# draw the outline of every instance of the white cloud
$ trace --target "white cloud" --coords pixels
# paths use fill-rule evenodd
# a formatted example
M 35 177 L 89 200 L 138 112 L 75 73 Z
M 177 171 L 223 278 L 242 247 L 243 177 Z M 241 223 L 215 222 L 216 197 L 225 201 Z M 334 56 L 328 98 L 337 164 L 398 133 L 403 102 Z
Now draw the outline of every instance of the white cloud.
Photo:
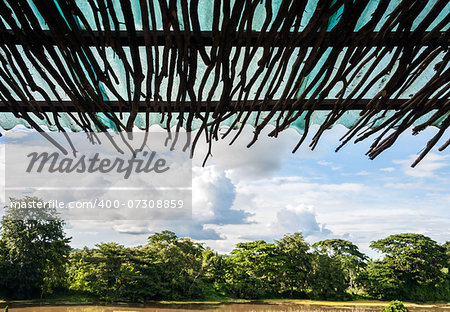
M 317 220 L 316 215 L 312 207 L 305 207 L 303 204 L 295 207 L 289 206 L 278 211 L 276 217 L 276 221 L 272 223 L 273 232 L 278 233 L 282 235 L 286 233 L 302 232 L 303 236 L 307 238 L 312 236 L 316 239 L 322 239 L 333 233 L 323 224 L 320 224 Z
M 295 182 L 306 181 L 306 178 L 298 176 L 285 176 L 281 177 L 272 177 L 270 180 L 277 184 L 281 184 L 289 182 Z
M 112 228 L 116 231 L 120 233 L 135 235 L 145 234 L 147 235 L 151 233 L 151 230 L 149 229 L 149 225 L 145 222 L 133 220 L 134 221 L 127 221 L 125 220 L 119 223 L 117 222 L 113 222 Z M 114 224 L 114 223 L 118 223 L 119 224 Z
M 268 130 L 262 133 L 258 142 L 248 150 L 245 145 L 251 140 L 253 127 L 246 127 L 238 140 L 230 148 L 228 144 L 231 138 L 213 143 L 213 155 L 204 168 L 200 167 L 208 145 L 199 142 L 193 162 L 193 203 L 192 220 L 146 220 L 104 222 L 98 221 L 73 221 L 67 229 L 74 238 L 77 247 L 83 244 L 92 245 L 100 241 L 116 241 L 128 245 L 144 244 L 149 234 L 167 229 L 175 232 L 181 236 L 190 236 L 205 243 L 220 252 L 229 252 L 237 242 L 252 239 L 274 240 L 289 232 L 302 231 L 310 242 L 333 237 L 344 237 L 354 242 L 365 252 L 370 252 L 368 246 L 371 241 L 385 237 L 390 234 L 405 232 L 421 232 L 441 242 L 449 239 L 448 227 L 450 198 L 447 194 L 450 181 L 441 170 L 448 170 L 450 155 L 431 153 L 414 170 L 409 167 L 417 155 L 393 163 L 401 166 L 392 166 L 391 159 L 405 158 L 403 147 L 408 146 L 407 155 L 411 153 L 409 141 L 397 148 L 403 153 L 384 154 L 369 164 L 364 158 L 365 147 L 348 145 L 339 154 L 330 153 L 339 136 L 346 130 L 339 126 L 326 133 L 315 152 L 310 152 L 306 144 L 292 157 L 291 150 L 300 136 L 293 130 L 286 130 L 276 139 L 266 137 Z M 360 175 L 374 174 L 375 179 L 365 179 L 363 184 L 354 172 Z M 106 185 L 104 181 L 88 180 L 85 185 Z M 429 179 L 426 184 L 420 178 L 436 177 L 440 179 Z M 74 195 L 77 199 L 83 197 L 82 193 Z M 331 172 L 340 169 L 341 175 Z M 402 171 L 408 176 L 397 174 Z
M 387 183 L 383 186 L 386 188 L 397 189 L 402 189 L 406 190 L 421 187 L 421 184 L 419 183 Z
M 277 171 L 281 168 L 282 164 L 283 154 L 288 153 L 292 145 L 292 136 L 298 136 L 298 134 L 292 131 L 287 131 L 287 135 L 282 135 L 278 138 L 271 138 L 267 137 L 268 130 L 261 132 L 261 140 L 259 140 L 250 148 L 246 147 L 252 136 L 253 128 L 247 125 L 243 130 L 240 137 L 231 145 L 229 145 L 233 137 L 233 132 L 225 139 L 213 142 L 212 155 L 208 160 L 207 165 L 214 165 L 223 170 L 227 170 L 227 174 L 232 180 L 237 179 L 241 180 L 245 179 L 249 180 L 272 176 Z M 193 162 L 197 165 L 202 163 L 208 149 L 208 145 L 200 138 L 198 145 L 197 144 Z M 267 149 L 268 144 L 272 147 Z
M 331 168 L 331 170 L 336 171 L 341 170 L 342 168 L 342 166 L 337 166 L 332 164 L 334 163 L 328 161 L 322 160 L 318 161 L 316 163 L 321 166 L 326 166 Z
M 220 225 L 227 224 L 237 224 L 248 223 L 246 220 L 250 215 L 241 210 L 236 209 L 232 209 L 236 194 L 236 188 L 226 174 L 215 166 L 208 166 L 204 168 L 194 167 L 193 178 L 193 211 L 195 218 L 199 218 L 203 223 L 207 224 L 211 223 Z
M 430 152 L 415 168 L 410 167 L 415 160 L 419 155 L 411 155 L 405 160 L 394 160 L 393 163 L 402 165 L 403 172 L 409 176 L 420 178 L 424 178 L 435 177 L 435 171 L 441 169 L 450 165 L 448 161 L 450 155 L 446 155 L 434 153 Z
M 214 166 L 208 166 L 204 168 L 193 167 L 192 219 L 186 218 L 179 220 L 172 219 L 147 221 L 131 220 L 120 220 L 120 218 L 110 222 L 110 226 L 116 231 L 120 233 L 132 235 L 146 235 L 168 229 L 176 233 L 181 236 L 189 236 L 199 240 L 219 240 L 224 238 L 217 231 L 207 226 L 209 224 L 221 225 L 234 224 L 248 224 L 247 218 L 252 215 L 242 210 L 236 209 L 232 209 L 236 194 L 235 186 L 223 171 Z
M 216 242 L 208 241 L 207 243 L 222 252 L 229 252 L 237 241 L 264 239 L 269 241 L 280 237 L 289 232 L 302 231 L 309 241 L 315 241 L 329 237 L 342 237 L 346 235 L 345 231 L 340 233 L 333 232 L 331 227 L 325 226 L 326 220 L 334 220 L 326 216 L 332 212 L 334 207 L 342 207 L 346 209 L 345 204 L 351 198 L 365 189 L 362 185 L 354 183 L 330 184 L 323 184 L 302 179 L 285 179 L 282 183 L 278 183 L 282 177 L 276 177 L 258 180 L 254 182 L 244 181 L 236 184 L 236 198 L 233 207 L 242 209 L 254 215 L 250 218 L 253 224 L 238 224 L 218 226 L 212 224 L 208 226 L 227 238 L 222 242 Z M 338 214 L 342 214 L 339 209 Z

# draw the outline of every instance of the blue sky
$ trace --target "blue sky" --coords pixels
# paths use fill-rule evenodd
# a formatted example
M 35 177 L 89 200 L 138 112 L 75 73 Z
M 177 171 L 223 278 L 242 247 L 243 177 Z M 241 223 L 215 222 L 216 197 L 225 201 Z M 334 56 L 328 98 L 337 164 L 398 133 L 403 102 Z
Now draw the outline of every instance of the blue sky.
M 414 169 L 409 167 L 437 129 L 432 127 L 413 137 L 408 130 L 392 148 L 387 150 L 374 160 L 369 160 L 365 155 L 371 143 L 371 138 L 357 144 L 350 143 L 337 153 L 338 140 L 347 130 L 339 125 L 326 132 L 315 151 L 311 151 L 305 143 L 296 154 L 290 153 L 300 136 L 295 130 L 288 129 L 276 139 L 261 135 L 259 141 L 248 150 L 245 145 L 250 141 L 253 129 L 247 126 L 233 146 L 228 146 L 229 138 L 215 143 L 212 157 L 203 169 L 201 164 L 207 149 L 206 144 L 199 144 L 193 163 L 193 220 L 133 221 L 120 220 L 108 222 L 94 221 L 70 221 L 66 228 L 74 247 L 92 246 L 98 242 L 115 241 L 128 246 L 144 244 L 149 234 L 167 229 L 174 231 L 180 236 L 189 236 L 223 253 L 229 252 L 238 241 L 262 239 L 269 241 L 280 238 L 283 234 L 301 231 L 309 242 L 338 237 L 351 240 L 370 256 L 376 256 L 368 247 L 371 241 L 396 233 L 413 232 L 422 233 L 441 243 L 450 240 L 449 224 L 450 218 L 450 151 L 433 151 Z M 0 162 L 0 170 L 4 171 L 4 156 Z M 0 149 L 4 151 L 4 141 L 0 138 Z M 4 196 L 0 198 L 4 202 Z

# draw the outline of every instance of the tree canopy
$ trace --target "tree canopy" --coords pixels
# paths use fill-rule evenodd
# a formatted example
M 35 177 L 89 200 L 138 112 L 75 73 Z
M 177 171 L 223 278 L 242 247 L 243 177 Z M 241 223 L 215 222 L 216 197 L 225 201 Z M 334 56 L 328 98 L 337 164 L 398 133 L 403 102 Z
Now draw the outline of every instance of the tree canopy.
M 66 237 L 63 228 L 65 222 L 58 218 L 55 211 L 47 207 L 40 209 L 19 209 L 5 206 L 5 214 L 0 222 L 1 235 L 0 240 L 0 282 L 0 295 L 15 298 L 27 298 L 37 294 L 41 295 L 51 292 L 53 288 L 63 286 L 66 273 L 65 268 L 71 248 L 69 247 L 70 238 Z M 26 202 L 40 200 L 34 197 L 26 197 L 20 201 Z
M 402 299 L 431 300 L 444 296 L 445 297 L 449 295 L 448 262 L 449 257 L 444 246 L 441 246 L 432 239 L 421 234 L 407 233 L 392 235 L 386 238 L 373 242 L 370 247 L 384 254 L 384 258 L 381 260 L 372 261 L 365 272 L 362 276 L 368 293 L 374 295 L 386 298 L 390 298 L 394 297 Z
M 69 241 L 63 230 L 64 223 L 50 209 L 43 209 L 40 220 L 36 214 L 7 208 L 6 215 L 1 219 L 0 256 L 0 296 L 6 298 L 30 298 L 48 295 L 57 288 L 73 292 L 78 292 L 106 300 L 126 300 L 133 301 L 220 298 L 227 297 L 253 299 L 258 298 L 288 298 L 347 299 L 355 292 L 376 298 L 424 301 L 450 299 L 450 281 L 448 272 L 449 256 L 448 242 L 441 245 L 424 235 L 411 233 L 392 235 L 372 243 L 371 248 L 382 253 L 383 257 L 379 259 L 368 259 L 353 242 L 342 239 L 327 239 L 310 245 L 300 233 L 288 234 L 273 243 L 259 240 L 238 243 L 230 254 L 223 255 L 188 238 L 178 237 L 174 232 L 164 231 L 150 235 L 146 246 L 128 247 L 112 242 L 99 243 L 94 247 L 70 251 Z M 37 200 L 25 197 L 24 201 Z

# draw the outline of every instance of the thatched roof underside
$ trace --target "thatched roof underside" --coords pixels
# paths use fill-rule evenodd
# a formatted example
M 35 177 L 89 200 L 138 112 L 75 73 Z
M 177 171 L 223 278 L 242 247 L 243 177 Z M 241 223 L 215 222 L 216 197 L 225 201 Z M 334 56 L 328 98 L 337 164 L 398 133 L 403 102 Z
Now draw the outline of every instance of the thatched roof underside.
M 439 126 L 439 132 L 431 139 L 414 165 L 424 157 L 442 137 L 450 124 L 450 90 L 449 41 L 450 5 L 447 0 L 378 0 L 334 0 L 239 0 L 231 1 L 193 0 L 189 1 L 165 0 L 154 1 L 144 0 L 2 0 L 0 6 L 0 111 L 7 112 L 1 115 L 0 125 L 5 129 L 22 122 L 40 131 L 43 124 L 60 131 L 68 127 L 80 131 L 107 131 L 108 127 L 120 131 L 131 131 L 135 125 L 148 130 L 151 124 L 160 123 L 170 131 L 171 125 L 191 131 L 198 128 L 193 147 L 203 133 L 210 144 L 221 136 L 241 134 L 230 131 L 250 122 L 255 127 L 252 145 L 266 126 L 273 125 L 269 135 L 273 137 L 290 126 L 301 128 L 302 136 L 294 151 L 302 144 L 312 123 L 320 123 L 311 143 L 313 149 L 324 131 L 337 123 L 344 123 L 350 129 L 341 143 L 374 136 L 375 140 L 368 153 L 369 158 L 374 158 L 395 142 L 399 135 L 412 126 L 414 135 L 431 125 Z M 450 143 L 448 139 L 439 149 L 444 150 Z M 228 131 L 218 132 L 226 124 Z

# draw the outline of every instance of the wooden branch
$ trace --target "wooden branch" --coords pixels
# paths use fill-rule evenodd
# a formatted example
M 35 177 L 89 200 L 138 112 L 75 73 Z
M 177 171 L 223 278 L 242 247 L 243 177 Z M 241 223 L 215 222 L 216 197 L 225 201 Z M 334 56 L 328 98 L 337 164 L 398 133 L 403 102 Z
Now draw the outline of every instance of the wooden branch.
M 426 46 L 442 46 L 448 44 L 450 37 L 449 32 L 425 32 L 420 36 L 414 37 L 412 41 L 408 33 L 396 32 L 392 32 L 383 37 L 382 40 L 374 40 L 378 34 L 376 31 L 365 35 L 367 40 L 361 41 L 361 33 L 355 32 L 349 34 L 342 32 L 324 33 L 323 41 L 325 46 L 331 47 L 341 46 L 344 41 L 344 46 L 379 47 L 393 47 L 409 45 Z M 295 33 L 291 32 L 284 38 L 278 37 L 272 38 L 269 32 L 263 32 L 251 31 L 250 33 L 244 34 L 236 32 L 231 32 L 227 35 L 231 40 L 229 44 L 235 47 L 266 47 L 267 43 L 266 39 L 270 39 L 270 47 L 284 47 L 286 40 L 293 41 L 297 38 L 302 38 L 302 32 Z M 181 43 L 189 42 L 191 48 L 200 48 L 212 46 L 214 41 L 214 35 L 212 31 L 203 31 L 192 33 L 185 35 L 185 31 L 179 31 Z M 164 31 L 158 30 L 149 32 L 156 36 L 156 45 L 161 46 L 176 47 L 175 32 L 171 32 L 167 34 Z M 81 36 L 88 46 L 95 46 L 108 34 L 103 31 L 91 30 L 93 31 L 76 31 Z M 109 44 L 116 46 L 130 46 L 130 35 L 128 31 L 117 31 L 116 36 L 109 39 Z M 145 46 L 145 31 L 141 30 L 136 30 L 134 34 L 132 42 L 138 46 Z M 42 34 L 45 38 L 45 42 L 55 45 L 59 45 L 52 36 L 50 30 L 42 30 Z M 310 47 L 314 46 L 315 42 L 302 40 L 297 40 L 294 47 Z M 12 43 L 19 45 L 22 43 L 11 29 L 7 33 Z M 402 40 L 406 38 L 410 41 Z M 427 37 L 426 41 L 423 37 Z
M 182 126 L 189 131 L 194 123 L 200 122 L 200 128 L 192 143 L 191 153 L 203 133 L 209 146 L 207 156 L 211 155 L 212 142 L 218 139 L 221 122 L 231 117 L 236 117 L 226 135 L 238 125 L 253 119 L 254 136 L 249 145 L 253 144 L 268 124 L 276 124 L 268 135 L 275 136 L 301 118 L 305 123 L 305 133 L 294 150 L 302 144 L 312 123 L 312 114 L 319 110 L 329 112 L 313 137 L 311 147 L 316 147 L 322 135 L 350 110 L 359 110 L 359 116 L 342 140 L 343 145 L 355 138 L 359 140 L 378 134 L 367 155 L 372 159 L 392 145 L 402 132 L 421 121 L 412 134 L 445 119 L 439 134 L 432 139 L 419 160 L 432 148 L 448 128 L 450 77 L 450 32 L 445 28 L 450 22 L 450 14 L 435 22 L 448 4 L 448 0 L 425 1 L 421 0 L 400 1 L 390 12 L 390 0 L 381 0 L 361 27 L 356 26 L 369 1 L 317 1 L 317 6 L 308 11 L 308 23 L 304 25 L 306 1 L 286 0 L 276 5 L 272 0 L 215 0 L 210 7 L 199 8 L 198 0 L 188 2 L 173 0 L 139 0 L 139 8 L 132 8 L 127 0 L 87 0 L 89 5 L 80 9 L 76 1 L 0 0 L 0 111 L 9 112 L 32 123 L 32 116 L 50 121 L 52 115 L 57 129 L 63 130 L 57 112 L 64 112 L 85 131 L 106 130 L 95 114 L 102 113 L 119 131 L 132 130 L 138 112 L 145 112 L 146 129 L 149 130 L 149 113 L 158 112 L 169 133 L 172 120 L 177 118 L 175 138 Z M 212 18 L 208 26 L 200 18 L 199 9 L 206 9 Z M 256 21 L 262 12 L 265 18 L 255 32 Z M 340 90 L 334 99 L 330 99 L 330 90 Z M 241 126 L 231 141 L 235 141 L 242 131 Z M 65 94 L 66 101 L 62 101 L 61 93 Z M 449 146 L 448 140 L 440 149 Z M 190 137 L 184 147 L 191 144 Z M 107 99 L 110 93 L 115 100 Z

